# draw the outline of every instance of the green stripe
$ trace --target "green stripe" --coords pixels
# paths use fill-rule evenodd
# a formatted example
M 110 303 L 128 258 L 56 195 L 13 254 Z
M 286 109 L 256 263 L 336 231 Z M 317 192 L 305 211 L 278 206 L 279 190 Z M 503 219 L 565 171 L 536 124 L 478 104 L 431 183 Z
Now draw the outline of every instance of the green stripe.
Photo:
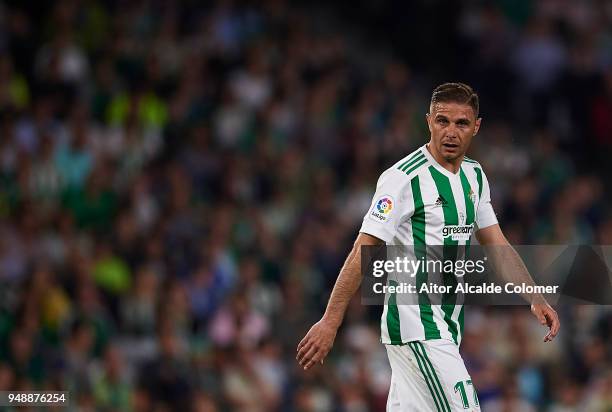
M 450 412 L 451 410 L 449 403 L 447 399 L 444 391 L 439 379 L 438 378 L 434 368 L 428 356 L 424 346 L 421 342 L 417 342 L 417 348 L 420 347 L 425 360 L 429 367 L 432 373 L 436 383 L 440 391 L 445 405 L 448 411 Z
M 426 158 L 424 159 L 413 166 L 408 170 L 404 172 L 407 174 L 411 174 L 410 173 L 417 169 L 424 164 L 427 163 L 427 159 Z
M 389 297 L 387 311 L 387 315 L 386 319 L 388 332 L 391 344 L 396 345 L 402 344 L 401 334 L 400 329 L 400 318 L 398 309 L 396 301 L 396 294 L 392 293 Z M 393 280 L 389 280 L 388 284 L 396 287 L 399 283 Z
M 429 169 L 435 183 L 439 195 L 443 197 L 447 203 L 443 205 L 444 223 L 446 226 L 459 224 L 458 212 L 451 186 L 449 178 L 437 170 L 434 166 L 430 166 Z M 458 329 L 458 325 L 452 318 L 456 302 L 456 294 L 452 292 L 448 292 L 443 295 L 442 304 L 442 309 L 444 313 L 444 319 L 448 326 L 448 329 L 454 342 L 457 344 Z M 451 236 L 444 237 L 443 256 L 443 262 L 450 261 L 455 261 L 457 257 L 457 251 L 458 241 L 452 240 Z M 457 285 L 457 279 L 453 273 L 443 273 L 444 285 L 450 286 L 450 290 L 455 290 Z
M 415 152 L 417 153 L 412 154 L 408 159 L 398 166 L 398 169 L 400 169 L 406 165 L 408 163 L 412 161 L 417 157 L 419 157 L 419 155 L 423 155 L 423 154 L 420 149 Z
M 415 257 L 417 260 L 426 259 L 426 254 L 425 231 L 426 225 L 424 205 L 420 188 L 419 177 L 417 174 L 411 181 L 411 186 L 415 210 L 411 219 Z M 425 339 L 440 339 L 440 333 L 434 321 L 432 308 L 427 294 L 419 294 L 419 300 L 420 318 L 424 329 Z M 428 281 L 428 273 L 422 268 L 426 265 L 420 265 L 416 277 L 417 288 L 420 288 L 422 284 Z
M 415 209 L 411 220 L 412 226 L 414 245 L 425 246 L 425 224 L 426 226 L 424 207 L 420 186 L 419 177 L 417 174 L 411 181 L 411 185 L 414 207 Z
M 446 205 L 444 205 L 443 209 L 445 225 L 458 225 L 458 214 L 456 204 L 452 190 L 449 178 L 436 169 L 434 166 L 430 166 L 429 170 L 437 189 L 439 195 L 443 197 L 446 201 Z M 458 243 L 456 241 L 451 241 L 452 242 Z M 446 238 L 450 240 L 450 237 Z
M 417 359 L 418 366 L 422 374 L 436 406 L 436 410 L 439 412 L 441 411 L 440 406 L 441 404 L 443 408 L 443 404 L 439 398 L 437 391 L 434 392 L 433 385 L 434 385 L 433 380 L 428 372 L 424 371 L 424 361 L 422 361 L 417 351 L 413 346 L 414 342 L 409 342 L 409 346 L 414 354 L 416 361 Z
M 481 196 L 483 187 L 482 170 L 479 168 L 474 168 L 476 174 L 478 185 L 478 189 L 479 201 Z
M 404 171 L 416 163 L 420 161 L 426 157 L 422 154 L 420 156 L 416 156 L 415 158 L 411 160 L 406 164 L 401 167 L 401 170 Z
M 412 166 L 418 162 L 421 162 L 426 157 L 423 155 L 421 155 L 412 160 L 407 164 L 401 168 L 402 171 L 406 171 L 407 169 L 412 167 Z
M 408 159 L 399 167 L 403 167 L 406 163 L 413 161 L 416 158 L 421 156 L 424 155 L 422 151 L 419 149 L 418 149 L 410 155 L 409 155 Z
M 413 348 L 413 351 L 419 362 L 423 364 L 422 370 L 429 380 L 433 388 L 433 392 L 435 395 L 434 400 L 438 399 L 436 403 L 440 405 L 440 409 L 445 412 L 448 410 L 445 408 L 445 397 L 444 393 L 434 378 L 435 374 L 435 371 L 432 371 L 427 362 L 425 358 L 421 353 L 419 349 L 420 345 L 422 347 L 421 343 L 415 340 Z M 450 412 L 450 407 L 448 411 Z

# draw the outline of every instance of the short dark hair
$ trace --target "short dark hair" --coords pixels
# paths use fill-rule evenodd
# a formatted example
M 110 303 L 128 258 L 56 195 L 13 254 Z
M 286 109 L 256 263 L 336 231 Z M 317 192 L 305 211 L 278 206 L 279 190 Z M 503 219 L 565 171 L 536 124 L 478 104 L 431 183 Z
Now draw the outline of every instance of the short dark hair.
M 431 99 L 431 105 L 442 102 L 451 102 L 463 104 L 467 104 L 473 108 L 476 117 L 478 117 L 479 111 L 479 98 L 477 93 L 468 84 L 451 82 L 452 83 L 445 83 L 438 86 L 433 91 Z

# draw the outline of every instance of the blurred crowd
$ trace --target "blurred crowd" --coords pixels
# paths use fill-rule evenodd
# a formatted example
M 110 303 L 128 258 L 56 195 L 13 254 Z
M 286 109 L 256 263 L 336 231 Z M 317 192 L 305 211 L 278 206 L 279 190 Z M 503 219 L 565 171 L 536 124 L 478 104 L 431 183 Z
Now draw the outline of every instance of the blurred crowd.
M 427 140 L 425 116 L 432 87 L 447 80 L 467 81 L 480 92 L 483 126 L 469 154 L 483 165 L 492 186 L 493 203 L 505 232 L 513 244 L 612 244 L 609 155 L 612 151 L 612 7 L 607 1 L 469 1 L 462 5 L 452 24 L 439 28 L 462 47 L 450 51 L 445 43 L 424 45 L 419 56 L 401 56 L 382 42 L 365 41 L 334 7 L 278 1 L 252 2 L 219 0 L 206 6 L 194 2 L 66 0 L 46 4 L 0 1 L 0 390 L 70 390 L 71 411 L 234 411 L 341 412 L 384 411 L 390 376 L 385 350 L 379 342 L 380 307 L 366 307 L 355 298 L 327 362 L 310 373 L 302 372 L 294 359 L 297 342 L 321 315 L 333 283 L 368 208 L 378 174 Z M 564 328 L 554 343 L 542 344 L 544 330 L 525 308 L 468 308 L 462 351 L 485 411 L 612 411 L 612 309 L 595 305 L 559 308 Z M 458 53 L 463 71 L 424 70 L 415 58 L 434 66 L 450 53 Z M 446 12 L 440 3 L 440 12 L 424 15 L 421 24 L 434 24 Z M 426 37 L 401 40 L 424 43 Z

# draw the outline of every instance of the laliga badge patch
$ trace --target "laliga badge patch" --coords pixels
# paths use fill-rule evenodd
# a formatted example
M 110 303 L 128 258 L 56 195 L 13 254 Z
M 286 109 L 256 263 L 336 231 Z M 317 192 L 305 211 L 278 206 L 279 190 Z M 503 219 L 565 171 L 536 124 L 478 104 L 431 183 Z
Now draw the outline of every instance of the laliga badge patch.
M 387 221 L 394 206 L 394 202 L 393 198 L 389 195 L 383 195 L 375 201 L 374 205 L 370 214 L 370 218 L 376 221 L 383 223 Z

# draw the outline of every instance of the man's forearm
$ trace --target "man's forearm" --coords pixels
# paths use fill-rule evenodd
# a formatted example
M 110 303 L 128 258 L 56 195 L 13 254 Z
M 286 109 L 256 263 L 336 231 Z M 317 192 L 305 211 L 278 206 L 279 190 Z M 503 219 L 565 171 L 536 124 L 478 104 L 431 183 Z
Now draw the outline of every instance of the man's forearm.
M 343 319 L 347 307 L 352 297 L 358 289 L 361 283 L 362 277 L 360 259 L 361 261 L 361 245 L 356 243 L 347 258 L 341 270 L 334 286 L 323 318 L 332 323 L 335 327 L 339 327 Z
M 347 257 L 337 279 L 332 291 L 323 319 L 329 322 L 336 327 L 339 327 L 342 322 L 346 310 L 351 299 L 360 286 L 362 280 L 361 261 L 361 250 L 362 246 L 369 246 L 380 245 L 385 242 L 373 236 L 367 234 L 361 233 L 357 238 L 351 251 Z
M 492 261 L 496 271 L 504 281 L 516 284 L 524 284 L 528 286 L 535 286 L 536 284 L 530 274 L 521 257 L 509 243 L 505 245 L 497 245 L 485 246 L 485 250 L 488 258 Z M 521 295 L 528 303 L 543 303 L 546 301 L 540 293 L 521 293 Z

